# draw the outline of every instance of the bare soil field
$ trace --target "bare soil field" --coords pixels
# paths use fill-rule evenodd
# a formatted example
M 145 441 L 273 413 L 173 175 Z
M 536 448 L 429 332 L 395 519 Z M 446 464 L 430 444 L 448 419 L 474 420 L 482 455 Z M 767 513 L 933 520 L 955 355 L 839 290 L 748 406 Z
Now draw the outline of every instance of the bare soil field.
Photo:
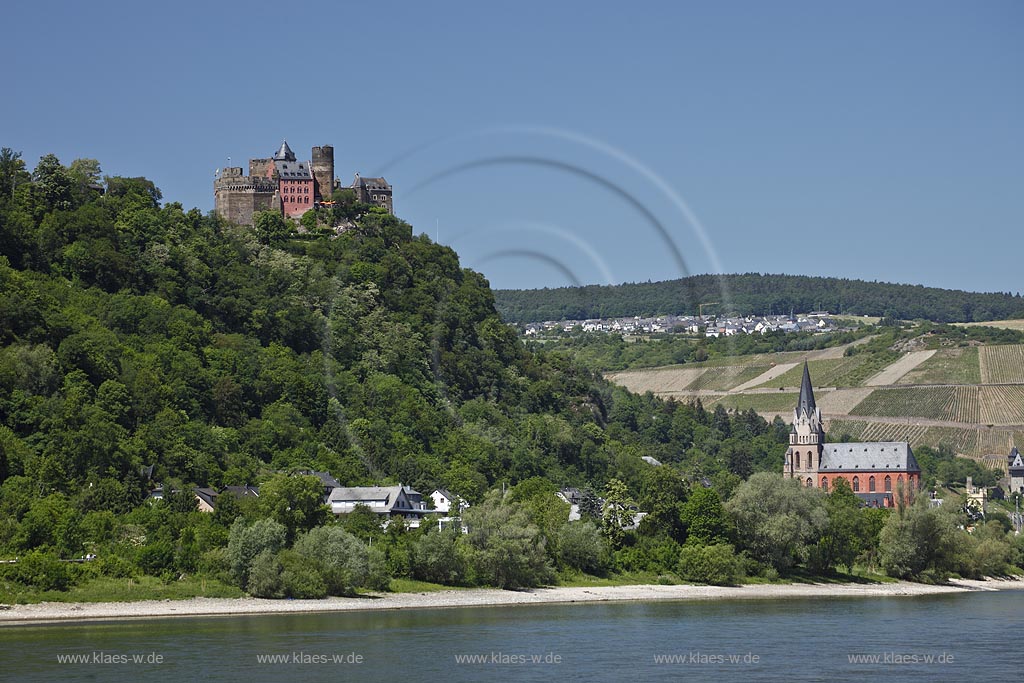
M 959 327 L 974 326 L 983 326 L 1014 330 L 1020 331 L 1024 331 L 1024 320 L 1018 319 L 1014 320 L 1008 320 L 966 323 L 954 323 L 954 325 Z
M 875 389 L 869 388 L 836 389 L 837 390 L 821 394 L 817 399 L 817 403 L 823 413 L 838 414 L 848 415 L 850 411 L 865 399 Z

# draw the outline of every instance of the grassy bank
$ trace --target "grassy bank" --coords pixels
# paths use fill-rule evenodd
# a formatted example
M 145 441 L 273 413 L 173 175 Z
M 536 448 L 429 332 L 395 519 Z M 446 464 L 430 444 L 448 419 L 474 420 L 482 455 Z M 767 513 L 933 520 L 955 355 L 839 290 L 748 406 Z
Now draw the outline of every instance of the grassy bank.
M 144 576 L 133 578 L 120 578 L 100 577 L 87 580 L 64 591 L 35 589 L 10 582 L 0 582 L 0 603 L 13 604 L 30 604 L 42 602 L 127 602 L 147 600 L 177 600 L 198 597 L 221 598 L 233 598 L 246 596 L 243 591 L 215 579 L 191 577 L 166 583 L 157 577 Z

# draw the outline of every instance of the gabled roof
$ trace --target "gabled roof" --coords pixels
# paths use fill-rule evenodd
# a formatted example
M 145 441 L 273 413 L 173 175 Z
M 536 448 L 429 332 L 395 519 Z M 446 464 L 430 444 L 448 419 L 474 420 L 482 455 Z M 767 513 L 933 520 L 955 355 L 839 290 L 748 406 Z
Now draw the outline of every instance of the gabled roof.
M 333 490 L 328 497 L 328 504 L 359 503 L 367 505 L 376 512 L 384 511 L 389 512 L 410 512 L 415 510 L 410 503 L 402 485 L 386 487 L 340 487 Z
M 215 508 L 216 504 L 216 499 L 219 494 L 214 490 L 210 488 L 200 487 L 194 488 L 194 494 L 211 508 Z
M 823 445 L 819 472 L 856 472 L 857 470 L 879 472 L 890 471 L 896 473 L 921 472 L 908 442 L 865 442 L 863 443 L 832 443 Z
M 221 493 L 225 493 L 233 495 L 238 498 L 247 497 L 259 497 L 259 491 L 257 487 L 246 485 L 244 486 L 226 486 Z
M 808 365 L 807 361 L 805 361 L 799 398 L 797 406 L 797 415 L 813 416 L 817 410 L 810 378 Z
M 340 486 L 340 483 L 332 476 L 327 472 L 321 472 L 309 470 L 299 470 L 296 474 L 307 476 L 313 476 L 318 478 L 325 487 L 330 488 L 336 488 Z
M 1009 467 L 1015 469 L 1024 468 L 1024 457 L 1018 451 L 1017 447 L 1013 447 L 1008 456 Z

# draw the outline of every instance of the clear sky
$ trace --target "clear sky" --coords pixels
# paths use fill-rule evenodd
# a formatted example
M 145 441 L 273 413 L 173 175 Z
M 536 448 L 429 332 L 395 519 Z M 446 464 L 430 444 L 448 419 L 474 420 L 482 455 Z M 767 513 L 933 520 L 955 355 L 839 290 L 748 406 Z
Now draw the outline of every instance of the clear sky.
M 395 213 L 459 251 L 464 264 L 484 272 L 496 288 L 671 279 L 700 271 L 804 273 L 990 291 L 1024 291 L 1024 2 L 525 2 L 505 3 L 463 2 L 51 2 L 39 0 L 5 5 L 0 144 L 21 151 L 30 166 L 50 151 L 67 163 L 78 157 L 98 158 L 108 175 L 148 175 L 169 200 L 211 211 L 213 175 L 218 168 L 273 153 L 284 137 L 303 159 L 312 145 L 334 144 L 338 177 L 384 174 L 395 188 Z

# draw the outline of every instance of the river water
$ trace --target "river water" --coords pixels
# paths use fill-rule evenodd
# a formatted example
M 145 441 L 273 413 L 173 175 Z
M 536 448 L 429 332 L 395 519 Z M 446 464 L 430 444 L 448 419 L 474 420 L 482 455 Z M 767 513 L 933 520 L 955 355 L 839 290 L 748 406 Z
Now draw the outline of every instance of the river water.
M 919 597 L 745 600 L 547 605 L 320 614 L 179 618 L 0 628 L 0 681 L 245 681 L 407 681 L 449 683 L 476 681 L 549 681 L 771 680 L 786 681 L 951 681 L 1024 680 L 1024 590 Z

